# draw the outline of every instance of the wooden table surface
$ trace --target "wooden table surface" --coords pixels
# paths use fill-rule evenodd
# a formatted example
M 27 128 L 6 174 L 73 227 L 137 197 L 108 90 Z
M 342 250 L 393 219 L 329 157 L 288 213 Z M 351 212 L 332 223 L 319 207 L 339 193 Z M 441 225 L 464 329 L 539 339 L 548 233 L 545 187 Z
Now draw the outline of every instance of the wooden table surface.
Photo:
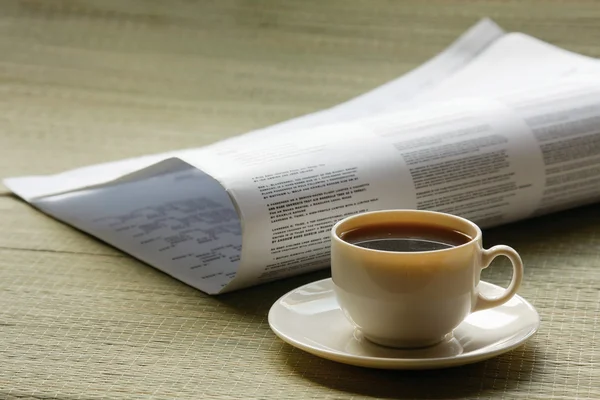
M 600 2 L 588 1 L 405 1 L 362 0 L 342 1 L 171 1 L 99 0 L 93 1 L 7 0 L 0 2 L 0 176 L 56 173 L 70 168 L 137 155 L 198 146 L 338 103 L 402 74 L 436 54 L 481 17 L 490 16 L 507 30 L 521 31 L 576 52 L 600 57 Z M 222 296 L 209 297 L 84 234 L 43 215 L 3 190 L 0 195 L 0 399 L 212 398 L 225 399 L 344 398 L 599 399 L 600 390 L 600 206 L 591 206 L 487 231 L 486 245 L 502 242 L 516 247 L 523 255 L 527 271 L 521 293 L 537 307 L 543 319 L 541 331 L 523 347 L 486 362 L 440 371 L 409 372 L 368 370 L 322 360 L 284 344 L 270 332 L 265 316 L 273 301 L 293 287 L 328 275 L 326 271 Z M 508 268 L 487 269 L 483 279 L 502 284 L 508 280 Z

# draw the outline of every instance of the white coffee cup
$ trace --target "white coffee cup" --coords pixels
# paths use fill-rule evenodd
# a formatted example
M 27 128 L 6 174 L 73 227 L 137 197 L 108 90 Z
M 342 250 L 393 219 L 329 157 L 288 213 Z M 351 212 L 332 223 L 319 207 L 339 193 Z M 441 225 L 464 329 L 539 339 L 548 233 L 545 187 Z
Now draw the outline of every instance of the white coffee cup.
M 515 294 L 523 277 L 523 265 L 520 257 L 514 249 L 503 245 L 495 246 L 487 250 L 482 248 L 482 233 L 479 227 L 471 221 L 453 215 L 428 211 L 406 210 L 390 210 L 364 213 L 351 216 L 340 221 L 332 227 L 331 256 L 332 278 L 337 299 L 346 316 L 365 337 L 374 343 L 395 347 L 421 347 L 435 344 L 443 340 L 471 313 L 503 304 Z M 359 228 L 384 224 L 419 225 L 458 231 L 472 239 L 464 244 L 440 250 L 417 252 L 396 252 L 371 249 L 352 244 L 342 239 L 343 233 Z M 495 257 L 503 255 L 509 258 L 513 266 L 512 282 L 501 296 L 490 299 L 479 294 L 478 288 L 481 270 L 489 265 Z

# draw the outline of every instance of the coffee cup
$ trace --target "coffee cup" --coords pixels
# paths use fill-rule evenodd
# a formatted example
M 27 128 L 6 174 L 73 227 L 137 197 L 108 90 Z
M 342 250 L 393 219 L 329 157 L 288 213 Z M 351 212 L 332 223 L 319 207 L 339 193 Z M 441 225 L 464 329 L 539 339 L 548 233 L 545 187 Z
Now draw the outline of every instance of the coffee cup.
M 487 249 L 482 248 L 482 231 L 476 224 L 464 218 L 439 212 L 412 210 L 389 210 L 363 213 L 347 217 L 334 225 L 331 232 L 331 267 L 335 293 L 340 306 L 349 321 L 369 340 L 380 345 L 406 348 L 431 346 L 443 340 L 471 313 L 502 305 L 515 295 L 523 276 L 523 265 L 519 254 L 511 247 L 500 245 Z M 499 256 L 505 256 L 511 261 L 513 268 L 512 279 L 508 287 L 498 298 L 487 298 L 478 292 L 481 271 Z

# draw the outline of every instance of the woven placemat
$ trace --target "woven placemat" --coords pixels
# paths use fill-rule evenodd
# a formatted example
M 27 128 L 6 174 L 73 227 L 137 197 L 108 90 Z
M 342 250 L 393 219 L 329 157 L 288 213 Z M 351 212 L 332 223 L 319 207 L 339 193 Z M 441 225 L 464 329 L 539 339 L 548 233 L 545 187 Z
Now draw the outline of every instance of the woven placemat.
M 399 75 L 431 57 L 482 16 L 491 16 L 508 30 L 520 30 L 575 51 L 600 57 L 600 4 L 588 1 L 553 2 L 515 1 L 255 1 L 26 1 L 0 1 L 0 176 L 51 173 L 96 162 L 201 145 L 337 103 Z M 529 342 L 515 351 L 479 364 L 445 370 L 413 372 L 367 370 L 326 361 L 283 344 L 269 329 L 265 315 L 274 300 L 298 285 L 328 276 L 325 271 L 217 297 L 207 296 L 35 210 L 7 194 L 0 194 L 0 399 L 258 398 L 263 399 L 355 398 L 600 399 L 600 319 L 600 206 L 591 206 L 486 231 L 486 244 L 506 243 L 520 250 L 527 268 L 521 294 L 537 307 L 543 320 L 541 331 Z M 507 282 L 510 268 L 501 262 L 484 272 L 484 279 L 500 284 Z

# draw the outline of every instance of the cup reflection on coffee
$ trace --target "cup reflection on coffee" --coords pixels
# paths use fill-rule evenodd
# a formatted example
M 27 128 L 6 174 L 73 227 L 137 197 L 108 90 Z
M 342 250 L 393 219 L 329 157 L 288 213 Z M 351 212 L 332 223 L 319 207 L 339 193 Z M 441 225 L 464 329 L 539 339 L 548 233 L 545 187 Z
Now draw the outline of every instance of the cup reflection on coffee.
M 470 221 L 453 215 L 428 211 L 406 210 L 373 211 L 351 216 L 340 221 L 332 227 L 331 258 L 332 278 L 337 299 L 345 315 L 368 340 L 381 345 L 396 347 L 421 347 L 436 344 L 445 338 L 471 313 L 504 304 L 516 293 L 523 276 L 523 265 L 518 253 L 508 246 L 495 246 L 487 250 L 482 248 L 482 234 L 480 228 Z M 508 288 L 500 297 L 491 299 L 480 295 L 477 288 L 482 271 L 499 255 L 508 257 L 513 264 L 513 276 Z

